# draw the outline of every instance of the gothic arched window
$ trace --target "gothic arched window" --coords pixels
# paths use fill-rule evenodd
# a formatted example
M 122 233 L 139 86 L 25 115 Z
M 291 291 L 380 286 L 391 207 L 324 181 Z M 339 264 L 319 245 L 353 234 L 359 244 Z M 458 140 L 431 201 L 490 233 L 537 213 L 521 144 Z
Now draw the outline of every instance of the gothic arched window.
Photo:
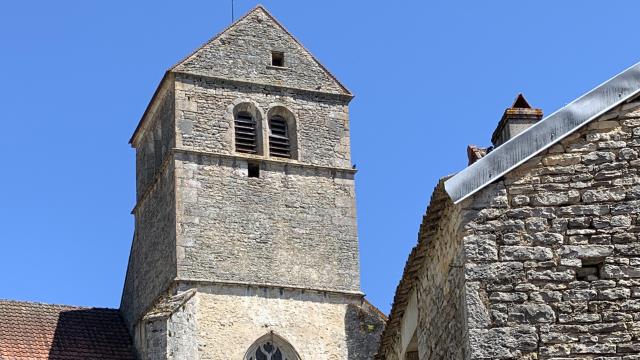
M 288 344 L 285 340 L 271 332 L 260 338 L 250 347 L 245 356 L 245 360 L 301 360 L 297 353 L 290 344 Z

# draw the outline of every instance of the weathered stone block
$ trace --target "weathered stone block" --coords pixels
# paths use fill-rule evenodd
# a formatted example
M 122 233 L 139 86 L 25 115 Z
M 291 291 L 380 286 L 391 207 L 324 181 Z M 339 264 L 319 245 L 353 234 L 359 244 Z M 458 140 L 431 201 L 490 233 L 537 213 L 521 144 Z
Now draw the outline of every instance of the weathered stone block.
M 617 188 L 612 188 L 596 190 L 586 190 L 582 195 L 582 201 L 586 203 L 598 203 L 615 201 L 619 201 L 624 199 L 626 195 L 624 188 L 620 187 L 615 187 Z
M 524 267 L 521 262 L 498 262 L 496 263 L 476 264 L 470 263 L 466 265 L 466 276 L 468 280 L 490 280 L 498 282 L 513 281 L 524 276 L 522 271 Z
M 553 258 L 553 252 L 549 248 L 543 247 L 510 246 L 502 246 L 500 249 L 501 260 L 506 261 L 512 261 L 539 260 L 537 261 L 549 260 Z
M 556 206 L 560 205 L 573 204 L 577 203 L 580 199 L 580 193 L 574 189 L 569 191 L 559 193 L 545 192 L 534 194 L 531 198 L 531 203 L 535 206 Z
M 470 340 L 469 347 L 471 352 L 470 357 L 476 359 L 507 359 L 520 357 L 524 352 L 537 350 L 538 337 L 536 328 L 532 326 L 519 326 L 515 327 L 484 329 L 473 329 L 469 330 L 469 336 Z
M 603 258 L 609 256 L 613 253 L 614 246 L 610 245 L 566 245 L 561 248 L 560 255 L 563 257 L 569 258 L 588 259 L 592 259 Z

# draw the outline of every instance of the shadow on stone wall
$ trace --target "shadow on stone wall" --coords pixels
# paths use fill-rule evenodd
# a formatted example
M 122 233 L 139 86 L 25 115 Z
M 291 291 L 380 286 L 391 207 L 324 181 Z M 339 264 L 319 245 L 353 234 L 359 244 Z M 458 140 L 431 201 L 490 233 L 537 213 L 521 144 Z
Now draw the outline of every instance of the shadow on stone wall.
M 372 360 L 378 351 L 379 343 L 386 319 L 382 313 L 366 302 L 359 306 L 349 303 L 345 316 L 345 331 L 347 338 L 348 356 L 348 360 Z
M 121 360 L 135 360 L 131 339 L 117 309 L 88 309 L 61 311 L 58 317 L 49 352 L 48 359 L 53 360 L 88 359 Z

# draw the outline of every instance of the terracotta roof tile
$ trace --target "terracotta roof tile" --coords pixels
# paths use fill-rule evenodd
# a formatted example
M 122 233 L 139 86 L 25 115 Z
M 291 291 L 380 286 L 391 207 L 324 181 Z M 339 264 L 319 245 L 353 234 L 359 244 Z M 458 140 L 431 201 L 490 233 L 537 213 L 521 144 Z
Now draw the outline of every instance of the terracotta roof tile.
M 130 338 L 123 321 L 117 309 L 89 308 L 4 300 L 0 300 L 0 360 L 36 360 L 41 359 L 60 360 L 83 359 L 124 360 L 134 359 L 134 353 Z

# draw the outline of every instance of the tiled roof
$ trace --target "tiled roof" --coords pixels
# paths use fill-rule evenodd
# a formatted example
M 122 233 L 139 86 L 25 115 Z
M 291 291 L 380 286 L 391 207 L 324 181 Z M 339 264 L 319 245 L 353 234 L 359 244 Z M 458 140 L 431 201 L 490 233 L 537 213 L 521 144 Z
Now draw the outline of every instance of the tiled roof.
M 31 360 L 46 359 L 55 360 L 88 359 L 116 360 L 135 359 L 131 340 L 121 317 L 117 309 L 93 308 L 88 308 L 6 300 L 0 300 L 0 360 Z

